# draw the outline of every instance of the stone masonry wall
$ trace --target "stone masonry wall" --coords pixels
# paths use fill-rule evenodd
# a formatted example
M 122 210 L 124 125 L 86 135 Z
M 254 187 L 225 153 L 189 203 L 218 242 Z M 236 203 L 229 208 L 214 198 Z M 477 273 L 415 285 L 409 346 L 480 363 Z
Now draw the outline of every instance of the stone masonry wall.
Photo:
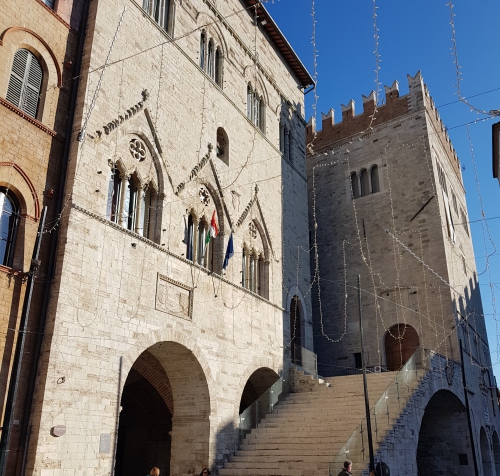
M 51 337 L 46 339 L 33 420 L 29 470 L 33 475 L 105 475 L 114 464 L 113 450 L 100 451 L 101 436 L 110 437 L 114 449 L 121 391 L 131 367 L 147 348 L 163 365 L 172 388 L 173 401 L 171 474 L 191 474 L 221 463 L 236 446 L 239 403 L 246 383 L 254 372 L 263 368 L 278 376 L 283 367 L 283 282 L 294 267 L 283 268 L 283 247 L 292 248 L 307 241 L 306 225 L 298 228 L 283 220 L 284 200 L 300 202 L 300 196 L 285 197 L 281 190 L 301 182 L 302 206 L 296 213 L 303 221 L 307 215 L 304 180 L 296 170 L 285 172 L 279 148 L 279 112 L 284 97 L 292 105 L 291 113 L 301 116 L 303 97 L 293 76 L 261 29 L 256 29 L 241 2 L 226 2 L 216 7 L 209 1 L 175 2 L 174 41 L 134 2 L 105 0 L 92 3 L 74 136 L 87 124 L 84 142 L 73 140 L 67 186 L 73 200 L 64 212 L 55 286 L 51 300 L 49 330 Z M 151 221 L 153 229 L 148 240 L 108 220 L 107 209 L 109 176 L 116 163 L 122 174 L 133 174 L 154 188 L 156 200 Z M 214 241 L 219 269 L 210 272 L 186 259 L 186 226 L 189 215 L 208 224 L 215 209 L 221 234 Z M 264 257 L 263 298 L 241 287 L 242 246 L 256 248 Z M 199 47 L 201 30 L 221 47 L 224 58 L 222 89 L 199 68 Z M 246 118 L 247 83 L 253 83 L 266 103 L 264 132 Z M 228 161 L 216 157 L 217 128 L 222 127 L 228 136 Z M 231 230 L 234 238 L 234 254 L 223 277 L 219 273 Z M 145 160 L 137 164 L 131 159 L 130 140 L 140 140 L 145 146 Z M 99 87 L 99 76 L 125 7 L 125 13 Z M 54 439 L 50 430 L 60 424 L 66 428 L 66 435 Z M 248 53 L 258 48 L 259 67 Z M 303 118 L 295 123 L 297 138 L 304 125 Z M 307 282 L 300 282 L 300 291 L 307 296 Z M 303 145 L 296 159 L 303 164 Z M 281 244 L 286 227 L 289 243 Z M 86 122 L 95 93 L 95 105 Z

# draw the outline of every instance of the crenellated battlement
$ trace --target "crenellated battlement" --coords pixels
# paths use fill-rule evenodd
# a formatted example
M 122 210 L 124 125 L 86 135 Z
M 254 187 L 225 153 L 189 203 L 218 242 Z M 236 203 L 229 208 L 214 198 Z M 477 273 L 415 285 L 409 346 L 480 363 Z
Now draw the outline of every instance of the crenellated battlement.
M 441 142 L 446 151 L 455 170 L 460 177 L 460 164 L 456 152 L 451 143 L 450 139 L 427 87 L 424 83 L 420 70 L 413 76 L 407 75 L 409 90 L 408 94 L 400 96 L 399 83 L 396 79 L 390 86 L 384 85 L 385 101 L 383 105 L 377 105 L 377 94 L 372 90 L 367 96 L 362 95 L 363 111 L 356 116 L 355 109 L 355 102 L 352 98 L 346 105 L 341 104 L 342 116 L 342 122 L 335 123 L 335 112 L 333 108 L 326 114 L 322 113 L 322 120 L 321 129 L 317 130 L 314 118 L 310 119 L 306 127 L 306 141 L 310 154 L 311 150 L 318 151 L 331 146 L 337 142 L 357 134 L 367 133 L 374 128 L 412 112 L 426 109 L 436 131 L 441 137 Z

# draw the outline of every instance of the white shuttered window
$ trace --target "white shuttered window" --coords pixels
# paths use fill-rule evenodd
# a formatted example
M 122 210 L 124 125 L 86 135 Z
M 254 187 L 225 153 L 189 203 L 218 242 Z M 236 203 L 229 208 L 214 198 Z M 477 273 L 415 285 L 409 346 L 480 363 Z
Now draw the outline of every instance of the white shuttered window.
M 29 51 L 25 49 L 20 49 L 15 53 L 6 98 L 7 100 L 32 117 L 36 117 L 39 100 L 43 74 L 41 66 L 35 56 Z

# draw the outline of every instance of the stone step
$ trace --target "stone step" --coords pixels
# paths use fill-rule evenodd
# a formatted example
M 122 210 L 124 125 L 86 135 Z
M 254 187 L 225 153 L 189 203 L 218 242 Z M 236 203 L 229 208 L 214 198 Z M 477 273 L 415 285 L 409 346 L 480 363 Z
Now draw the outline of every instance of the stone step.
M 296 456 L 300 453 L 300 456 L 326 456 L 331 459 L 333 453 L 331 448 L 325 449 L 327 448 L 309 447 L 311 446 L 305 447 L 297 453 L 296 449 L 280 449 L 256 450 L 252 448 L 243 446 L 238 450 L 236 452 L 236 456 L 242 456 L 256 458 L 260 458 L 264 456 L 271 456 L 275 458 L 289 456 Z
M 229 468 L 231 469 L 222 468 L 217 471 L 220 476 L 304 476 L 304 472 L 299 469 L 295 469 L 277 468 L 272 470 L 266 469 L 237 469 Z
M 280 461 L 268 462 L 256 461 L 252 462 L 246 461 L 230 462 L 226 463 L 224 467 L 228 469 L 266 469 L 270 470 L 277 469 L 315 469 L 319 470 L 328 468 L 328 462 L 307 461 L 297 460 L 289 460 L 287 461 Z
M 249 443 L 245 442 L 240 446 L 241 450 L 258 450 L 256 451 L 265 450 L 289 450 L 298 451 L 300 452 L 295 454 L 302 454 L 302 451 L 308 449 L 312 450 L 317 449 L 319 450 L 325 448 L 326 452 L 329 449 L 331 455 L 335 448 L 332 448 L 333 445 L 319 445 L 313 442 L 307 443 L 282 443 L 276 442 L 270 441 L 272 442 L 267 442 Z
M 255 452 L 248 452 L 237 453 L 237 461 L 244 462 L 250 462 L 254 461 L 258 455 L 258 460 L 264 462 L 273 462 L 296 461 L 316 463 L 316 462 L 321 463 L 327 464 L 331 462 L 331 458 L 330 454 L 320 455 L 316 454 L 312 455 L 306 455 L 302 454 L 298 455 L 296 453 L 290 454 L 275 454 L 269 455 L 255 454 Z
M 239 449 L 223 469 L 218 470 L 221 476 L 299 476 L 326 476 L 333 461 L 365 416 L 363 384 L 361 375 L 326 378 L 324 385 L 308 376 L 302 374 L 294 377 L 295 388 L 301 391 L 289 394 L 275 406 L 272 413 L 267 415 L 256 428 L 249 433 L 243 441 Z M 397 400 L 392 384 L 390 397 L 385 400 L 385 391 L 394 379 L 395 373 L 385 373 L 368 375 L 368 385 L 371 407 L 381 398 L 377 415 L 372 415 L 372 426 L 376 422 L 378 433 L 374 435 L 376 448 L 382 443 L 401 413 L 416 385 L 399 384 L 400 401 Z M 357 448 L 351 444 L 350 450 L 353 457 L 361 453 L 361 447 Z M 365 466 L 361 460 L 354 463 L 360 468 Z M 334 473 L 337 474 L 341 465 L 336 463 Z M 363 445 L 360 439 L 357 446 Z

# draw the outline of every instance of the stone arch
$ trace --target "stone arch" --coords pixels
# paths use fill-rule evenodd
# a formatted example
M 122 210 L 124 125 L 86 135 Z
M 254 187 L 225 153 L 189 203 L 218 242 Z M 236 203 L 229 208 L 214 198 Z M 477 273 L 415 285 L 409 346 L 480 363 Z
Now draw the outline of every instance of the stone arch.
M 496 431 L 493 431 L 492 438 L 492 450 L 494 462 L 495 470 L 497 476 L 500 476 L 500 442 L 498 434 Z
M 196 19 L 197 23 L 203 23 L 202 29 L 200 33 L 204 32 L 208 40 L 211 38 L 215 38 L 215 46 L 221 46 L 223 58 L 227 58 L 227 53 L 229 50 L 229 48 L 222 30 L 216 18 L 212 16 L 202 12 L 200 12 Z
M 1 95 L 5 97 L 9 81 L 13 58 L 16 51 L 23 48 L 29 50 L 38 60 L 42 68 L 43 75 L 37 114 L 35 119 L 50 127 L 49 120 L 53 120 L 54 114 L 52 110 L 52 117 L 49 117 L 52 107 L 44 107 L 48 104 L 56 104 L 59 92 L 50 86 L 55 85 L 58 89 L 62 88 L 62 72 L 59 64 L 63 61 L 58 61 L 53 51 L 44 39 L 39 35 L 33 31 L 27 28 L 19 26 L 14 26 L 6 29 L 2 34 L 0 38 L 0 46 L 4 46 L 0 50 L 0 64 L 5 65 L 0 70 L 0 79 Z
M 153 164 L 154 165 L 157 178 L 158 194 L 165 194 L 165 185 L 163 163 L 162 165 L 163 160 L 158 154 L 155 147 L 149 137 L 151 130 L 139 126 L 126 124 L 122 130 L 123 136 L 137 136 L 144 142 L 151 156 Z
M 123 386 L 121 400 L 122 410 L 119 421 L 116 464 L 115 471 L 124 476 L 139 474 L 144 467 L 159 466 L 162 474 L 192 474 L 200 467 L 208 466 L 213 457 L 210 453 L 211 416 L 214 412 L 213 393 L 210 388 L 211 380 L 206 361 L 200 362 L 193 351 L 184 344 L 188 343 L 199 356 L 200 352 L 184 339 L 183 343 L 166 339 L 152 344 L 136 358 L 129 370 Z M 180 337 L 174 331 L 169 337 Z M 127 364 L 130 364 L 131 352 L 127 357 Z M 159 333 L 153 333 L 157 338 Z
M 40 202 L 34 186 L 29 177 L 20 166 L 11 162 L 0 162 L 0 185 L 8 188 L 12 190 L 19 202 L 22 216 L 37 221 L 40 217 Z
M 135 345 L 123 358 L 123 375 L 129 372 L 135 362 L 142 353 L 144 349 L 150 348 L 154 343 L 169 342 L 175 342 L 187 348 L 193 355 L 199 363 L 205 376 L 210 393 L 211 411 L 212 416 L 217 415 L 217 411 L 214 396 L 216 391 L 215 384 L 208 361 L 201 349 L 197 344 L 184 333 L 171 329 L 164 328 L 154 331 L 147 335 L 142 335 L 138 340 Z M 119 392 L 123 391 L 123 385 Z
M 470 476 L 470 470 L 473 460 L 469 432 L 463 430 L 468 428 L 467 412 L 464 404 L 455 394 L 448 390 L 438 390 L 430 399 L 425 409 L 420 427 L 416 457 L 418 472 L 418 476 L 423 476 L 429 474 L 429 468 L 439 467 L 439 471 L 445 474 L 453 474 L 459 476 Z
M 419 345 L 419 339 L 417 331 L 411 326 L 407 324 L 400 323 L 392 326 L 387 330 L 384 341 L 385 345 L 386 361 L 387 369 L 391 371 L 397 370 L 403 366 L 410 358 L 418 347 Z
M 267 235 L 263 226 L 258 218 L 253 218 L 255 219 L 251 220 L 255 225 L 259 233 L 261 240 L 263 248 L 264 254 L 264 259 L 268 262 L 270 258 L 269 248 L 269 244 L 267 239 Z
M 244 69 L 245 84 L 248 86 L 249 84 L 264 100 L 265 109 L 269 108 L 272 110 L 270 106 L 270 102 L 268 90 L 263 79 L 262 80 L 262 76 L 258 71 L 256 74 L 253 63 L 246 66 Z
M 495 475 L 493 467 L 493 463 L 490 449 L 490 445 L 489 440 L 484 427 L 481 427 L 480 432 L 480 450 L 483 473 L 483 476 L 493 476 Z
M 58 60 L 50 47 L 44 39 L 35 32 L 27 28 L 19 26 L 14 27 L 10 27 L 5 30 L 0 37 L 0 46 L 3 46 L 5 41 L 5 37 L 10 34 L 18 33 L 17 37 L 18 41 L 12 40 L 13 43 L 17 43 L 19 49 L 20 48 L 24 47 L 28 49 L 34 49 L 33 53 L 43 58 L 47 66 L 49 73 L 52 69 L 56 74 L 58 88 L 62 88 L 62 75 Z M 30 42 L 24 34 L 26 33 L 38 41 L 31 40 Z M 39 47 L 38 43 L 43 45 L 43 49 Z
M 279 379 L 279 375 L 275 371 L 268 367 L 259 367 L 252 372 L 246 379 L 241 395 L 239 411 L 240 414 L 264 393 L 274 383 Z

